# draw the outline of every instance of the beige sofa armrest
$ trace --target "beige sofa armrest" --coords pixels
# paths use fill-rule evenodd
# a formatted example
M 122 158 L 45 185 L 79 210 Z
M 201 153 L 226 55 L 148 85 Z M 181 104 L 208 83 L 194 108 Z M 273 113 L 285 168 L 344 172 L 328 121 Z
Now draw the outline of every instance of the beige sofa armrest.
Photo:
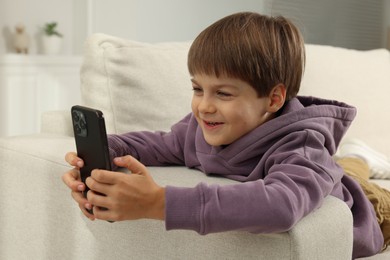
M 90 221 L 81 215 L 80 210 L 71 197 L 69 190 L 61 181 L 62 174 L 72 168 L 64 162 L 64 154 L 75 149 L 73 137 L 48 134 L 6 138 L 0 138 L 0 206 L 0 259 L 162 259 L 316 259 L 351 259 L 352 249 L 352 215 L 346 204 L 340 200 L 330 196 L 326 198 L 322 207 L 307 216 L 288 232 L 277 234 L 252 234 L 245 232 L 226 232 L 201 236 L 195 232 L 182 230 L 166 231 L 164 222 L 160 221 L 145 220 L 110 223 L 103 221 Z M 224 185 L 234 182 L 228 179 L 206 176 L 200 172 L 182 167 L 149 167 L 150 172 L 157 183 L 164 186 L 168 184 L 176 186 L 193 186 L 200 182 Z
M 337 198 L 329 195 L 324 201 L 323 206 L 310 214 L 300 221 L 289 233 L 291 237 L 291 248 L 293 257 L 291 259 L 352 259 L 353 235 L 353 219 L 352 214 L 346 203 Z
M 50 111 L 44 112 L 41 116 L 41 133 L 50 134 L 54 134 L 66 136 L 73 136 L 73 132 L 70 112 L 65 110 L 60 110 L 56 111 Z

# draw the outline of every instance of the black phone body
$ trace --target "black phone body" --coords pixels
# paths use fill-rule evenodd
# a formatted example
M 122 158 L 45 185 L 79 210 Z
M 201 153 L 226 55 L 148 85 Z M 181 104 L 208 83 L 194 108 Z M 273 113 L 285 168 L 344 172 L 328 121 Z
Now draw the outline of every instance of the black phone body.
M 80 174 L 81 180 L 85 183 L 86 179 L 91 175 L 91 171 L 95 169 L 100 169 L 111 170 L 111 165 L 110 161 L 107 137 L 104 118 L 102 112 L 98 110 L 81 106 L 72 106 L 71 111 L 75 140 L 78 157 L 84 160 L 84 166 L 80 170 Z M 88 190 L 88 186 L 84 192 L 85 197 Z

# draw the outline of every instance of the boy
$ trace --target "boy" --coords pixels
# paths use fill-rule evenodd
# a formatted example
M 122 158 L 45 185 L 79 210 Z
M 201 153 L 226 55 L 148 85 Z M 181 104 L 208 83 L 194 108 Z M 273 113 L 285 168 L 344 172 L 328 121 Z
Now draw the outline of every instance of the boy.
M 110 153 L 116 167 L 127 167 L 133 174 L 94 170 L 85 183 L 91 190 L 85 199 L 80 192 L 86 188 L 79 178 L 78 168 L 84 164 L 74 153 L 67 154 L 66 160 L 76 168 L 63 176 L 63 180 L 72 190 L 72 194 L 87 217 L 113 221 L 147 218 L 165 220 L 167 230 L 176 229 L 190 229 L 202 234 L 232 230 L 246 230 L 252 232 L 282 232 L 291 229 L 300 219 L 321 206 L 325 196 L 332 195 L 346 202 L 354 215 L 354 240 L 353 257 L 373 255 L 382 249 L 384 241 L 373 206 L 367 198 L 358 182 L 344 174 L 343 170 L 332 158 L 340 141 L 356 114 L 356 109 L 343 103 L 308 97 L 297 97 L 304 68 L 305 56 L 304 43 L 299 31 L 291 22 L 282 17 L 273 18 L 253 13 L 238 13 L 221 19 L 204 30 L 193 42 L 188 55 L 188 65 L 193 87 L 192 113 L 173 126 L 170 132 L 138 132 L 109 136 Z M 217 174 L 243 183 L 227 186 L 199 184 L 195 188 L 161 187 L 154 182 L 144 165 L 183 165 L 200 170 L 207 174 Z M 89 214 L 86 209 L 93 209 L 94 215 Z

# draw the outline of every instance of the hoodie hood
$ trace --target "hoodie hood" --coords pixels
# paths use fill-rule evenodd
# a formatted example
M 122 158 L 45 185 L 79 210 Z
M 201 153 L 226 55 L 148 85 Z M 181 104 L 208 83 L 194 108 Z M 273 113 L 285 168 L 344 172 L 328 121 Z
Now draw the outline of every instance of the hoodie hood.
M 323 145 L 331 156 L 335 153 L 340 142 L 356 115 L 356 108 L 341 102 L 311 97 L 298 96 L 292 99 L 285 104 L 279 116 L 263 124 L 233 143 L 225 147 L 214 147 L 207 144 L 203 137 L 202 131 L 198 126 L 196 135 L 197 151 L 198 158 L 201 165 L 201 170 L 207 173 L 226 174 L 227 171 L 234 175 L 248 175 L 258 163 L 264 155 L 273 151 L 282 143 L 284 144 L 294 139 L 294 135 L 303 131 L 311 131 L 316 133 L 323 141 Z M 221 165 L 227 166 L 222 169 Z M 210 164 L 210 160 L 215 161 Z

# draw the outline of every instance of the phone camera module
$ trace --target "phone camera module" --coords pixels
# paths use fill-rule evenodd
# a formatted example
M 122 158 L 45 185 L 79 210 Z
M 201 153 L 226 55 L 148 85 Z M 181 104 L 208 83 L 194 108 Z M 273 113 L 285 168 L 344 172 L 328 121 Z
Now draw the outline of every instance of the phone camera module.
M 75 134 L 82 137 L 86 137 L 87 135 L 87 131 L 86 120 L 84 114 L 80 111 L 75 110 L 72 114 L 75 133 Z

